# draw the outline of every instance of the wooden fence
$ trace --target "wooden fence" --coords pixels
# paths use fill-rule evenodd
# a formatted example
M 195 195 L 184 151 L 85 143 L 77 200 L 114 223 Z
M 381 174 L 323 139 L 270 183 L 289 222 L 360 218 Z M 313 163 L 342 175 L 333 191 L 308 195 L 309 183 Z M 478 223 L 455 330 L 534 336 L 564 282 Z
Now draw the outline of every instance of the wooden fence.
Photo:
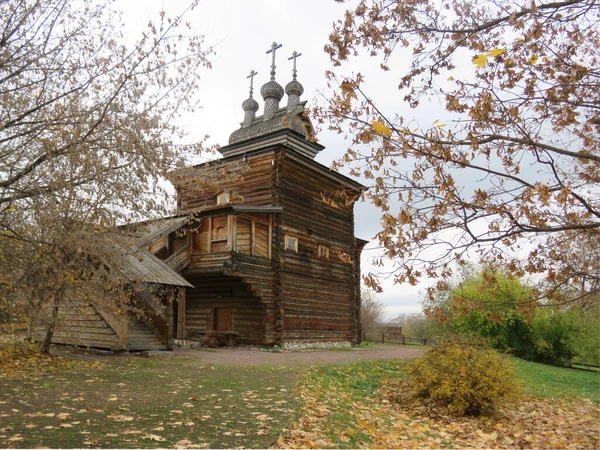
M 384 343 L 391 343 L 407 345 L 426 345 L 431 342 L 429 340 L 425 339 L 410 337 L 406 336 L 402 334 L 391 333 L 383 331 L 378 333 L 364 334 L 363 337 L 363 341 L 371 342 Z

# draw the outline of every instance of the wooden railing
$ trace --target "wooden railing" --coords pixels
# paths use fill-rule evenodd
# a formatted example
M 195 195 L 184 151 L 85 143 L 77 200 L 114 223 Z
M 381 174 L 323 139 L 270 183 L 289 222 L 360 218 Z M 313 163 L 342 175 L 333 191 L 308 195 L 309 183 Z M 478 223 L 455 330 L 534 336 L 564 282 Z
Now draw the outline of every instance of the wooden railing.
M 176 272 L 179 272 L 185 268 L 190 263 L 191 259 L 191 253 L 192 245 L 188 244 L 171 255 L 163 262 Z
M 222 252 L 206 254 L 200 254 L 194 253 L 191 257 L 190 267 L 198 269 L 203 268 L 210 269 L 223 267 L 227 261 L 231 261 L 232 257 L 232 252 L 228 251 L 226 252 Z
M 116 334 L 119 339 L 119 350 L 123 350 L 126 349 L 128 340 L 128 327 L 129 319 L 126 314 L 117 314 L 99 305 L 89 304 L 102 318 Z
M 172 335 L 171 331 L 172 327 L 172 318 L 167 317 L 159 311 L 152 305 L 142 298 L 138 297 L 135 300 L 135 304 L 142 312 L 144 319 L 159 332 L 165 344 L 170 351 L 172 348 Z M 167 307 L 167 311 L 169 311 L 170 307 Z

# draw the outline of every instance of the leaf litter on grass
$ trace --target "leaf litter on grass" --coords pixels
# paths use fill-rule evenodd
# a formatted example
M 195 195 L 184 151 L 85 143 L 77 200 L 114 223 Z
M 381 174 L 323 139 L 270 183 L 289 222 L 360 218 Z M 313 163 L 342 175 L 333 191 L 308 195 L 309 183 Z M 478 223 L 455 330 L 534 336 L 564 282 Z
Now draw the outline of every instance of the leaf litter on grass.
M 281 435 L 274 446 L 281 448 L 578 448 L 599 448 L 599 406 L 586 398 L 566 399 L 542 399 L 529 397 L 513 406 L 504 406 L 495 417 L 453 417 L 445 410 L 411 398 L 407 380 L 397 377 L 389 379 L 383 378 L 376 389 L 361 389 L 368 378 L 359 366 L 324 370 L 317 368 L 302 377 L 296 391 L 303 404 L 300 419 Z M 388 363 L 374 363 L 387 366 L 390 374 L 402 368 Z
M 28 448 L 41 446 L 52 447 L 76 447 L 161 448 L 256 447 L 263 448 L 273 441 L 295 413 L 289 390 L 295 371 L 261 368 L 199 367 L 188 361 L 149 362 L 145 360 L 114 360 L 92 372 L 87 368 L 42 374 L 40 378 L 19 382 L 15 380 L 0 380 L 0 416 L 5 429 L 0 432 L 0 447 Z M 30 401 L 33 391 L 37 394 L 35 403 Z

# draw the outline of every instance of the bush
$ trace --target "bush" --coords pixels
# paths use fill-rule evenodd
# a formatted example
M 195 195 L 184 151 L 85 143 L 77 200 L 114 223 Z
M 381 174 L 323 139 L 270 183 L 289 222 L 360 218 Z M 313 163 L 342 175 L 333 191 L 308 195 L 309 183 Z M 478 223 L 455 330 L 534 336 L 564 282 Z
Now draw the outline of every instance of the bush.
M 570 310 L 564 311 L 556 309 L 551 309 L 544 311 L 539 311 L 530 324 L 531 336 L 531 340 L 535 347 L 535 351 L 533 361 L 560 366 L 570 366 L 574 358 L 577 354 L 576 347 L 577 342 L 582 330 L 582 323 L 577 310 Z
M 588 310 L 582 310 L 580 314 L 581 320 L 581 330 L 576 339 L 574 347 L 577 355 L 574 359 L 574 363 L 585 364 L 598 367 L 600 364 L 600 340 L 600 306 L 596 306 Z
M 409 371 L 415 396 L 428 398 L 448 408 L 451 413 L 458 415 L 489 415 L 494 414 L 497 408 L 502 402 L 513 401 L 518 397 L 519 385 L 513 374 L 512 364 L 505 357 L 490 349 L 480 349 L 472 345 L 455 342 L 439 343 L 425 353 L 422 358 L 414 362 Z

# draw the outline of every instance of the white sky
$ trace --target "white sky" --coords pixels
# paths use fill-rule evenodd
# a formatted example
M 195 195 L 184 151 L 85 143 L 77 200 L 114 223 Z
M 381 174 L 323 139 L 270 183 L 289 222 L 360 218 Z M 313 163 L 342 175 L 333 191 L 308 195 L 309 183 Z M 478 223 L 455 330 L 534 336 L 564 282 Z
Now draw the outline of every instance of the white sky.
M 292 62 L 287 60 L 294 50 L 303 54 L 297 61 L 298 79 L 306 89 L 301 99 L 314 105 L 319 92 L 326 92 L 325 71 L 332 68 L 323 49 L 334 22 L 342 17 L 347 5 L 328 0 L 204 0 L 188 17 L 196 33 L 205 35 L 207 44 L 215 46 L 216 55 L 212 57 L 212 69 L 204 71 L 201 80 L 200 100 L 201 108 L 194 116 L 183 118 L 180 123 L 188 132 L 190 140 L 198 140 L 206 134 L 211 136 L 209 143 L 225 145 L 231 132 L 237 129 L 243 117 L 241 102 L 248 97 L 249 81 L 245 78 L 252 69 L 259 73 L 255 78 L 255 98 L 261 106 L 257 114 L 262 114 L 262 101 L 259 94 L 260 88 L 269 78 L 271 56 L 265 54 L 273 41 L 284 44 L 277 52 L 277 81 L 283 86 L 291 80 Z M 380 71 L 378 59 L 362 59 L 350 66 L 342 66 L 343 73 L 362 72 L 372 92 L 387 102 L 379 105 L 386 111 L 410 115 L 408 107 L 403 105 L 400 94 L 396 88 L 400 75 L 393 70 L 409 63 L 409 56 L 400 52 L 396 54 L 389 73 Z M 156 18 L 163 7 L 171 16 L 186 6 L 187 0 L 158 1 L 154 0 L 117 0 L 116 7 L 125 11 L 124 19 L 129 29 L 124 32 L 134 38 L 147 24 L 149 18 Z M 421 308 L 418 297 L 424 286 L 395 285 L 391 282 L 384 282 L 384 292 L 377 297 L 385 306 L 387 319 L 391 319 L 399 314 L 420 312 Z M 380 213 L 378 209 L 368 204 L 358 203 L 355 208 L 355 233 L 358 238 L 371 239 L 378 230 Z M 343 155 L 348 145 L 340 135 L 325 130 L 316 135 L 320 143 L 327 147 L 315 159 L 328 166 Z M 378 255 L 377 242 L 372 240 L 363 255 L 362 273 L 370 272 L 372 258 Z M 419 114 L 430 124 L 438 117 L 428 116 L 426 109 Z M 438 111 L 439 105 L 428 105 Z

